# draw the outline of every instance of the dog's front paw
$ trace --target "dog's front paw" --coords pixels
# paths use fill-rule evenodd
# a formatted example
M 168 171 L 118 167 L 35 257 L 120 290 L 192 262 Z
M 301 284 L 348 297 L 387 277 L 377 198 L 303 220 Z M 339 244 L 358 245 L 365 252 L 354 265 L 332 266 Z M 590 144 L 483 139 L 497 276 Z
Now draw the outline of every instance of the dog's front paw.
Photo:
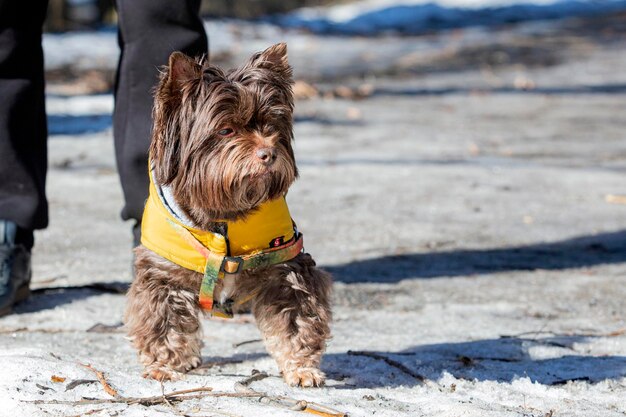
M 299 368 L 283 372 L 283 376 L 286 382 L 291 386 L 312 387 L 319 387 L 323 385 L 325 380 L 325 374 L 317 368 L 307 367 L 303 368 Z
M 185 375 L 184 373 L 176 371 L 170 368 L 163 366 L 152 366 L 147 368 L 143 374 L 143 378 L 148 378 L 163 382 L 164 381 L 175 381 L 184 379 Z

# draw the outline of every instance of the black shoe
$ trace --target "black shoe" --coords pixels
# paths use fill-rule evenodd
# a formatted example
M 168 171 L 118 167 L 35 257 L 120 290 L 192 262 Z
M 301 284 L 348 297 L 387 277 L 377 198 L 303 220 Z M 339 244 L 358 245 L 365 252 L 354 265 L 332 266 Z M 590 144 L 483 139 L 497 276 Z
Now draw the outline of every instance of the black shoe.
M 31 278 L 31 258 L 30 247 L 15 241 L 18 232 L 18 228 L 15 223 L 5 220 L 0 220 L 0 316 L 11 313 L 13 306 L 19 302 L 25 300 L 30 294 L 29 285 Z

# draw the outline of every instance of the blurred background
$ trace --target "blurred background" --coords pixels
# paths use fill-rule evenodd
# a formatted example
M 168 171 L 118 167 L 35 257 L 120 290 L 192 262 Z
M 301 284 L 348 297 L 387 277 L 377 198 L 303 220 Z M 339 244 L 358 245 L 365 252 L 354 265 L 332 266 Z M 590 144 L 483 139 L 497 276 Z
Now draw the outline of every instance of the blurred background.
M 104 25 L 110 25 L 116 23 L 115 0 L 50 0 L 47 28 L 52 31 L 63 31 L 75 29 L 88 29 Z M 201 12 L 204 16 L 216 18 L 237 18 L 248 19 L 287 12 L 302 7 L 309 7 L 333 4 L 348 3 L 350 0 L 251 0 L 247 1 L 243 0 L 202 0 Z
M 626 31 L 626 0 L 404 0 L 275 0 L 203 0 L 202 11 L 210 41 L 210 56 L 213 63 L 228 67 L 236 66 L 251 53 L 277 41 L 288 41 L 297 80 L 296 93 L 301 100 L 317 96 L 359 99 L 374 93 L 376 81 L 411 79 L 410 84 L 426 85 L 445 74 L 461 73 L 475 80 L 469 88 L 475 90 L 508 87 L 519 90 L 535 90 L 542 75 L 530 76 L 540 68 L 552 70 L 569 61 L 582 62 L 596 52 L 622 51 L 621 47 Z M 65 95 L 112 93 L 118 55 L 115 28 L 117 18 L 113 0 L 52 0 L 49 7 L 44 44 L 48 93 Z M 51 133 L 77 133 L 107 128 L 109 117 L 101 114 L 88 120 L 50 117 Z M 560 85 L 590 74 L 591 83 L 619 84 L 609 66 L 616 57 L 606 56 L 605 74 L 582 73 L 569 67 L 560 72 Z M 553 81 L 547 81 L 538 87 L 549 87 Z
M 578 191 L 568 190 L 566 197 L 551 193 L 555 186 L 535 179 L 557 178 L 571 184 L 573 172 L 556 175 L 541 173 L 541 169 L 583 169 L 578 173 L 591 181 L 591 170 L 622 172 L 626 156 L 623 95 L 626 91 L 626 0 L 366 0 L 220 1 L 203 1 L 204 22 L 209 38 L 211 62 L 227 68 L 242 64 L 251 54 L 278 42 L 287 42 L 296 81 L 296 151 L 303 174 L 310 172 L 313 177 L 297 182 L 292 195 L 309 198 L 318 212 L 338 218 L 313 228 L 312 250 L 325 265 L 346 264 L 351 260 L 445 249 L 458 246 L 493 247 L 540 242 L 616 229 L 621 222 L 616 216 L 596 216 L 599 225 L 576 231 L 568 226 L 573 221 L 581 227 L 588 220 L 577 210 L 566 220 L 558 214 L 563 198 L 576 206 Z M 115 23 L 116 13 L 110 0 L 52 0 L 44 43 L 52 172 L 49 190 L 51 205 L 68 214 L 85 205 L 58 199 L 58 189 L 86 188 L 75 196 L 89 195 L 89 185 L 78 180 L 77 171 L 109 180 L 109 186 L 97 186 L 108 196 L 98 208 L 105 240 L 126 242 L 128 226 L 118 221 L 119 189 L 112 160 L 111 121 L 114 77 L 119 55 Z M 110 279 L 111 271 L 126 277 L 131 256 L 124 243 L 103 249 L 98 241 L 82 242 L 90 231 L 77 226 L 76 220 L 53 215 L 53 227 L 40 233 L 55 244 L 38 246 L 40 276 L 52 275 L 69 250 L 97 251 L 124 262 L 90 266 L 90 274 L 68 273 L 83 282 Z M 372 182 L 367 190 L 359 186 L 363 176 L 389 171 L 389 175 L 407 174 L 408 189 L 398 188 L 396 197 L 384 192 L 394 177 L 374 179 L 383 195 L 377 195 Z M 505 169 L 509 176 L 496 175 L 488 181 L 462 174 L 466 187 L 450 201 L 445 198 L 458 181 L 447 178 L 470 167 L 488 171 Z M 606 183 L 594 185 L 601 210 L 607 209 L 605 196 L 621 193 Z M 364 233 L 366 223 L 381 235 L 377 242 L 354 241 L 355 230 Z M 337 198 L 321 208 L 313 195 L 322 188 Z M 330 234 L 339 242 L 339 251 L 323 243 Z M 365 264 L 369 280 L 382 279 L 370 269 L 376 265 Z M 430 176 L 424 173 L 435 165 L 443 174 Z M 406 268 L 440 268 L 408 262 Z M 336 273 L 352 275 L 353 268 L 344 268 Z M 484 185 L 491 191 L 481 194 L 474 190 Z M 529 172 L 518 178 L 521 168 Z

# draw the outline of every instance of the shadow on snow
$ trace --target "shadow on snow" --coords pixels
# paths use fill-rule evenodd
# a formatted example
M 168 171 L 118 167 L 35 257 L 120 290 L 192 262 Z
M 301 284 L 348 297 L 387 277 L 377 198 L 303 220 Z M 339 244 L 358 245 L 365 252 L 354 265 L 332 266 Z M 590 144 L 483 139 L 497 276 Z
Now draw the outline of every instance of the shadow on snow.
M 615 379 L 626 377 L 626 356 L 583 356 L 573 349 L 576 343 L 585 343 L 595 336 L 557 336 L 533 339 L 507 337 L 458 343 L 446 343 L 418 346 L 398 352 L 374 352 L 374 354 L 391 360 L 400 366 L 390 365 L 384 360 L 362 355 L 356 352 L 325 355 L 322 367 L 330 379 L 339 380 L 344 384 L 336 387 L 346 389 L 375 387 L 412 386 L 422 383 L 414 375 L 419 375 L 431 380 L 438 380 L 444 373 L 448 373 L 459 379 L 485 381 L 512 382 L 517 379 L 527 377 L 533 382 L 545 385 L 558 385 L 573 381 L 585 381 L 594 383 L 608 379 Z M 551 357 L 544 359 L 534 359 L 529 352 L 534 348 L 548 348 Z
M 551 243 L 541 243 L 507 248 L 479 249 L 472 250 L 462 249 L 449 251 L 382 256 L 377 258 L 360 260 L 333 266 L 325 266 L 324 269 L 332 273 L 335 281 L 347 283 L 369 282 L 378 283 L 394 283 L 406 279 L 481 275 L 512 271 L 555 270 L 589 267 L 605 264 L 613 264 L 626 262 L 626 230 L 579 237 Z
M 626 230 L 580 237 L 549 243 L 543 243 L 507 248 L 466 250 L 462 249 L 449 251 L 385 256 L 370 259 L 358 260 L 344 264 L 324 267 L 324 269 L 332 273 L 335 281 L 347 283 L 395 283 L 405 279 L 426 279 L 430 278 L 481 275 L 512 271 L 552 270 L 591 267 L 604 264 L 614 264 L 626 262 Z M 130 283 L 120 282 L 96 283 L 81 286 L 44 288 L 34 290 L 30 298 L 15 307 L 15 313 L 22 314 L 52 308 L 75 301 L 104 293 L 124 294 L 127 290 Z

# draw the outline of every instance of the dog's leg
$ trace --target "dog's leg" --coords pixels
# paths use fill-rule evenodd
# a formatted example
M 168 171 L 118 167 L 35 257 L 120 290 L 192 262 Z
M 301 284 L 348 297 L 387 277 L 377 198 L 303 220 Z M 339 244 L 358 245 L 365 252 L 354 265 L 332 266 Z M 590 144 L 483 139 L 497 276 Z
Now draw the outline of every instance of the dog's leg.
M 144 376 L 159 380 L 181 379 L 183 373 L 201 364 L 201 343 L 202 329 L 199 319 L 199 307 L 197 301 L 197 293 L 181 283 L 189 284 L 189 280 L 179 268 L 144 248 L 140 247 L 136 250 L 137 260 L 135 265 L 136 277 L 128 293 L 128 302 L 125 317 L 129 337 L 139 352 L 140 360 L 145 366 Z
M 331 277 L 326 273 L 314 267 L 314 263 L 308 254 L 301 254 L 294 260 L 283 266 L 270 268 L 267 275 L 261 281 L 262 285 L 253 305 L 253 311 L 269 352 L 276 360 L 286 382 L 294 386 L 299 385 L 304 387 L 319 386 L 324 382 L 325 376 L 319 368 L 321 357 L 330 334 L 329 326 L 331 319 L 330 303 Z

